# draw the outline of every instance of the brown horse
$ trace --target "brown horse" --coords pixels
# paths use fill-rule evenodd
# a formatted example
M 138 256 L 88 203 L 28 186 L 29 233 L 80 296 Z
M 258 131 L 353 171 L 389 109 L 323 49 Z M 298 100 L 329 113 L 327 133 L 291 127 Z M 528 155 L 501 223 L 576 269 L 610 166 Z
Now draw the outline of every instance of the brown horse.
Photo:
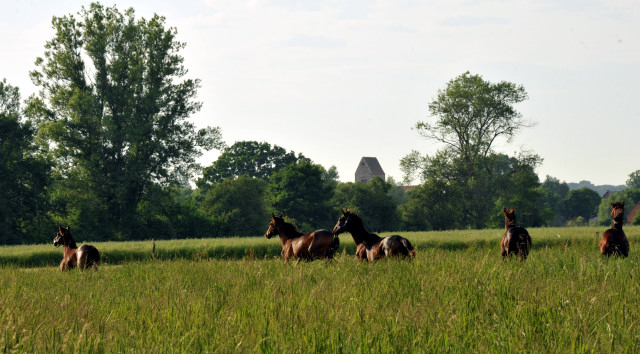
M 505 232 L 501 241 L 501 254 L 503 258 L 515 254 L 520 256 L 521 261 L 526 260 L 530 250 L 532 242 L 529 233 L 525 228 L 516 225 L 516 218 L 514 209 L 508 210 L 504 207 L 503 212 L 505 216 Z
M 624 221 L 624 201 L 619 201 L 611 204 L 612 208 L 611 215 L 614 219 L 614 223 L 613 227 L 605 231 L 600 242 L 600 248 L 602 255 L 610 256 L 611 255 L 627 257 L 629 252 L 629 242 L 622 228 Z
M 356 255 L 360 261 L 366 259 L 370 262 L 388 256 L 403 256 L 407 257 L 410 256 L 415 257 L 416 252 L 411 244 L 407 239 L 397 235 L 388 236 L 383 238 L 375 234 L 370 233 L 364 228 L 362 220 L 348 209 L 342 211 L 342 215 L 333 229 L 333 234 L 337 236 L 341 233 L 346 232 L 351 233 L 357 248 Z
M 319 230 L 306 234 L 301 233 L 296 230 L 295 226 L 284 221 L 283 215 L 275 216 L 272 212 L 272 220 L 266 233 L 266 237 L 269 239 L 275 235 L 279 235 L 282 246 L 281 254 L 285 261 L 292 257 L 306 260 L 321 259 L 319 258 L 331 259 L 339 247 L 339 238 L 333 236 L 333 234 L 327 230 Z
M 71 235 L 69 225 L 65 228 L 59 226 L 59 230 L 58 233 L 53 241 L 54 246 L 63 245 L 63 259 L 60 264 L 61 272 L 77 266 L 81 269 L 92 267 L 96 269 L 100 262 L 100 255 L 97 249 L 93 246 L 84 244 L 79 249 Z

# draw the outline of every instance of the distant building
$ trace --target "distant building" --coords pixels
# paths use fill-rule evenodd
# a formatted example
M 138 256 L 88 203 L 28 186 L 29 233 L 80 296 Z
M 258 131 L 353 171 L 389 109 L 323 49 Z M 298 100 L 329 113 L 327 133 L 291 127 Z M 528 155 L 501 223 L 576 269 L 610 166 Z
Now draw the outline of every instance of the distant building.
M 632 224 L 634 220 L 634 219 L 640 210 L 640 203 L 638 203 L 628 212 L 627 217 L 627 222 L 628 224 Z
M 365 183 L 369 181 L 374 177 L 378 177 L 385 181 L 385 173 L 383 170 L 376 157 L 362 157 L 358 166 L 355 173 L 355 181 L 358 182 L 359 181 Z

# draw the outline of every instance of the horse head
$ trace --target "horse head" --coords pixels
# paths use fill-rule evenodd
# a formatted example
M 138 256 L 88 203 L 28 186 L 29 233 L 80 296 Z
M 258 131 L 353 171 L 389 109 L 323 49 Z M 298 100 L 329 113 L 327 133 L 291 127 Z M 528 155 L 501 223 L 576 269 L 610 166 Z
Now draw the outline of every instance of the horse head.
M 59 226 L 59 230 L 56 236 L 53 241 L 54 246 L 57 247 L 66 243 L 64 242 L 69 240 L 71 237 L 70 231 L 70 227 L 68 226 L 65 228 Z
M 353 216 L 354 216 L 349 209 L 344 210 L 343 208 L 342 213 L 333 229 L 333 234 L 337 236 L 341 233 L 346 232 L 348 232 L 351 225 L 351 221 Z
M 269 225 L 269 227 L 265 235 L 267 239 L 269 239 L 274 236 L 279 234 L 279 232 L 280 226 L 284 224 L 284 219 L 283 214 L 280 214 L 280 216 L 275 216 L 272 212 L 272 219 Z
M 625 201 L 619 201 L 617 202 L 611 203 L 612 210 L 610 214 L 610 215 L 615 221 L 619 222 L 623 221 L 624 215 L 624 209 Z
M 516 220 L 515 211 L 513 208 L 509 210 L 508 210 L 505 208 L 503 208 L 503 213 L 505 216 L 505 226 L 515 226 L 516 224 Z

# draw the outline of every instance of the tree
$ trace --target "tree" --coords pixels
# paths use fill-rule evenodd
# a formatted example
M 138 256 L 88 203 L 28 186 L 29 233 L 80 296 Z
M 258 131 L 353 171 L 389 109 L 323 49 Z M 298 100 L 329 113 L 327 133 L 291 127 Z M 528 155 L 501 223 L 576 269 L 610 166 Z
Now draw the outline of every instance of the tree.
M 324 168 L 307 160 L 303 160 L 299 163 L 290 165 L 276 172 L 271 176 L 266 195 L 266 201 L 272 212 L 283 214 L 303 228 L 326 228 L 333 220 L 332 212 L 329 202 L 334 192 L 333 187 L 334 181 L 326 179 L 327 175 Z
M 561 182 L 556 178 L 547 175 L 545 180 L 541 186 L 541 191 L 542 195 L 541 200 L 541 207 L 549 217 L 547 221 L 547 225 L 556 227 L 561 226 L 566 222 L 565 212 L 563 203 L 569 191 L 569 187 L 566 182 Z
M 265 204 L 265 193 L 267 181 L 242 175 L 237 178 L 224 180 L 208 190 L 205 195 L 200 207 L 203 212 L 212 220 L 212 232 L 211 237 L 238 236 L 249 236 L 262 234 L 268 226 L 269 216 Z
M 0 191 L 0 243 L 21 243 L 40 242 L 44 241 L 41 236 L 45 230 L 47 218 L 46 213 L 48 207 L 46 189 L 50 182 L 50 163 L 34 143 L 34 129 L 30 122 L 22 122 L 21 117 L 19 88 L 9 85 L 4 78 L 0 83 Z
M 463 226 L 463 213 L 459 205 L 462 195 L 461 188 L 457 185 L 442 179 L 432 178 L 409 192 L 408 201 L 405 205 L 401 207 L 403 227 L 408 230 L 417 231 L 436 230 L 455 229 Z
M 351 182 L 339 184 L 331 201 L 336 215 L 338 215 L 341 209 L 349 208 L 360 216 L 363 220 L 369 231 L 390 231 L 398 229 L 400 220 L 398 212 L 397 204 L 390 193 L 392 191 L 393 185 L 384 181 L 378 177 L 375 177 L 367 183 L 359 182 Z
M 581 216 L 583 220 L 587 221 L 597 215 L 598 207 L 602 199 L 597 192 L 589 188 L 584 187 L 582 188 L 576 189 L 569 191 L 564 201 L 564 212 L 568 219 L 574 219 Z
M 626 182 L 626 185 L 630 187 L 631 188 L 640 189 L 640 170 L 637 170 L 629 174 L 629 178 Z
M 248 141 L 240 141 L 224 149 L 222 153 L 214 163 L 203 170 L 203 176 L 197 182 L 197 186 L 202 189 L 205 189 L 228 178 L 236 178 L 242 175 L 262 179 L 266 181 L 273 173 L 293 163 L 297 163 L 307 158 L 300 154 L 296 156 L 293 151 L 288 152 L 283 148 L 277 145 L 272 146 L 268 143 L 264 142 Z
M 493 84 L 485 80 L 480 76 L 466 72 L 449 82 L 444 90 L 439 90 L 436 99 L 429 104 L 429 110 L 432 116 L 438 119 L 433 123 L 419 121 L 415 127 L 421 135 L 442 143 L 466 164 L 474 164 L 480 158 L 486 158 L 492 151 L 492 147 L 497 138 L 504 137 L 509 142 L 518 131 L 532 125 L 523 120 L 521 114 L 514 109 L 513 105 L 521 102 L 527 99 L 527 94 L 523 86 L 504 81 Z
M 501 162 L 505 157 L 493 152 L 493 146 L 497 139 L 502 138 L 509 142 L 520 129 L 533 125 L 524 121 L 520 113 L 513 107 L 527 98 L 524 87 L 507 82 L 490 83 L 478 75 L 472 75 L 467 72 L 450 81 L 444 90 L 439 90 L 436 99 L 428 105 L 431 116 L 435 118 L 434 122 L 418 122 L 415 127 L 422 136 L 443 143 L 445 148 L 440 150 L 433 156 L 421 156 L 419 152 L 413 152 L 402 159 L 401 165 L 406 181 L 417 175 L 424 182 L 434 179 L 434 185 L 443 184 L 455 186 L 461 194 L 461 198 L 456 202 L 456 207 L 462 210 L 460 223 L 462 227 L 485 228 L 496 206 L 495 202 L 503 183 L 515 171 L 503 169 Z M 516 159 L 523 161 L 517 165 L 522 168 L 526 163 L 532 170 L 540 163 L 541 158 L 534 154 L 523 154 Z
M 40 87 L 39 95 L 31 97 L 28 109 L 30 116 L 38 120 L 38 135 L 56 158 L 62 178 L 78 177 L 80 192 L 95 195 L 99 204 L 106 206 L 108 224 L 127 235 L 133 232 L 138 204 L 149 187 L 155 183 L 166 184 L 182 181 L 197 169 L 196 159 L 203 149 L 219 147 L 221 142 L 219 129 L 210 127 L 198 130 L 187 119 L 202 106 L 195 99 L 199 83 L 197 79 L 182 79 L 187 74 L 180 51 L 186 45 L 175 40 L 176 28 L 165 28 L 165 18 L 155 14 L 150 20 L 135 17 L 133 8 L 122 13 L 115 7 L 106 8 L 99 4 L 94 3 L 78 12 L 78 17 L 71 15 L 53 18 L 54 37 L 46 43 L 44 57 L 36 60 L 36 69 L 30 73 L 34 84 Z

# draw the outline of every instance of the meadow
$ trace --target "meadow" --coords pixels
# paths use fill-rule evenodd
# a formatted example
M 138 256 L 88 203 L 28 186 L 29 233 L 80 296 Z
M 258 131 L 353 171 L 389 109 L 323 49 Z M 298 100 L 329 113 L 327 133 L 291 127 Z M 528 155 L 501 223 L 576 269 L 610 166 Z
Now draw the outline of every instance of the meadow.
M 102 253 L 103 263 L 98 270 L 62 272 L 57 268 L 63 252 L 50 244 L 0 247 L 0 350 L 4 352 L 234 352 L 387 352 L 391 351 L 432 352 L 520 351 L 543 352 L 640 352 L 640 279 L 638 243 L 640 227 L 625 227 L 632 248 L 627 259 L 600 257 L 594 235 L 605 228 L 530 228 L 534 244 L 528 260 L 522 263 L 517 259 L 501 260 L 498 243 L 504 230 L 478 230 L 402 233 L 418 250 L 414 260 L 389 259 L 369 264 L 355 260 L 355 247 L 349 234 L 341 235 L 340 254 L 332 261 L 296 262 L 284 263 L 279 257 L 280 241 L 263 237 L 158 241 L 152 255 L 152 241 L 93 243 Z

